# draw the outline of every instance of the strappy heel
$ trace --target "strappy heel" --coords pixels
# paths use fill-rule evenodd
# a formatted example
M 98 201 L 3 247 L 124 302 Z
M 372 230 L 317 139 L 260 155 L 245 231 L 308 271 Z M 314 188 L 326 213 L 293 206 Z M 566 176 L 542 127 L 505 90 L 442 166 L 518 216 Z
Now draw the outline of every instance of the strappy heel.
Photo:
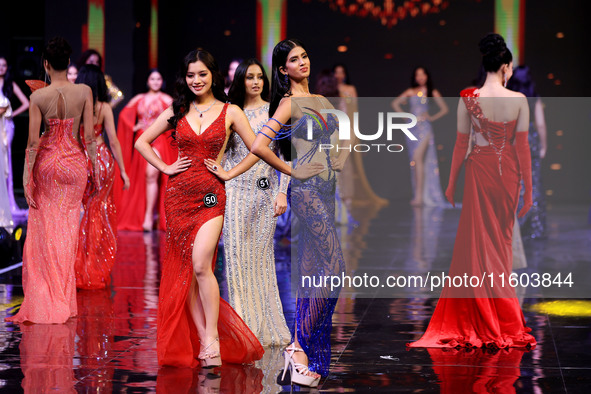
M 209 352 L 207 351 L 210 346 L 217 342 L 219 342 L 219 338 L 215 338 L 213 341 L 203 348 L 199 355 L 200 362 L 203 368 L 209 368 L 218 367 L 222 365 L 221 357 L 219 350 L 216 352 Z
M 314 372 L 309 370 L 308 366 L 295 362 L 292 357 L 297 352 L 302 352 L 304 351 L 293 344 L 285 349 L 284 354 L 285 362 L 283 374 L 281 379 L 284 380 L 288 367 L 290 370 L 291 384 L 296 384 L 313 388 L 317 387 L 321 378 L 308 375 L 309 372 Z

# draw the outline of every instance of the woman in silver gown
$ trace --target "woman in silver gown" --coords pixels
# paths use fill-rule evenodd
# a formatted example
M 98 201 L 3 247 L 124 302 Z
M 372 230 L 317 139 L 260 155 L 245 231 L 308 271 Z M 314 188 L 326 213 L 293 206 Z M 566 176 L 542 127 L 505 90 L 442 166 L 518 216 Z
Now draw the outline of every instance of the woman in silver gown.
M 276 277 L 273 239 L 278 216 L 284 213 L 287 207 L 287 190 L 290 177 L 282 174 L 279 180 L 275 170 L 263 161 L 259 161 L 250 170 L 226 183 L 226 207 L 223 230 L 226 277 L 228 285 L 229 302 L 257 337 L 263 346 L 284 346 L 290 343 L 291 336 L 284 317 Z M 238 66 L 229 93 L 231 102 L 241 107 L 244 111 L 254 132 L 258 133 L 268 120 L 269 103 L 262 99 L 268 97 L 269 87 L 268 79 L 260 62 L 255 59 L 249 59 Z M 238 135 L 234 133 L 231 137 L 223 166 L 227 169 L 234 167 L 248 155 L 249 151 Z

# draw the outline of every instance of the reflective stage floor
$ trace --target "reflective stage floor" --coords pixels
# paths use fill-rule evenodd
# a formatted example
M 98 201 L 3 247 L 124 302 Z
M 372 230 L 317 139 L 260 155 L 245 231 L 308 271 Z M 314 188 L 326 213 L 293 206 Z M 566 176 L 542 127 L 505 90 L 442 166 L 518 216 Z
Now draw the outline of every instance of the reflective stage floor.
M 376 292 L 341 296 L 333 317 L 331 374 L 318 386 L 320 392 L 522 392 L 526 393 L 587 392 L 591 384 L 591 304 L 585 299 L 544 299 L 538 289 L 528 288 L 518 292 L 527 322 L 539 344 L 532 350 L 464 350 L 406 349 L 406 343 L 418 339 L 425 329 L 438 297 L 413 294 L 403 297 Z M 179 393 L 191 392 L 254 393 L 273 393 L 293 390 L 276 382 L 283 365 L 281 349 L 267 349 L 263 359 L 254 365 L 225 365 L 212 371 L 196 369 L 158 368 L 155 348 L 156 320 L 160 261 L 164 252 L 164 233 L 147 233 L 120 232 L 120 246 L 110 288 L 103 291 L 78 291 L 79 317 L 64 325 L 19 325 L 0 323 L 0 390 L 4 392 L 112 392 L 139 393 L 146 392 Z M 409 273 L 444 270 L 449 266 L 460 210 L 411 209 L 399 203 L 378 212 L 352 212 L 365 220 L 340 229 L 349 273 L 389 271 Z M 524 240 L 529 270 L 543 270 L 547 267 L 557 267 L 565 272 L 583 266 L 591 266 L 591 227 L 588 223 L 588 206 L 553 206 L 548 213 L 548 238 L 541 240 Z M 293 323 L 294 303 L 290 280 L 290 245 L 284 240 L 277 245 L 277 277 L 288 325 Z M 0 275 L 1 318 L 14 314 L 22 301 L 20 269 Z M 215 270 L 224 293 L 223 260 Z M 575 280 L 586 280 L 584 272 L 576 275 Z M 294 391 L 317 392 L 297 386 Z

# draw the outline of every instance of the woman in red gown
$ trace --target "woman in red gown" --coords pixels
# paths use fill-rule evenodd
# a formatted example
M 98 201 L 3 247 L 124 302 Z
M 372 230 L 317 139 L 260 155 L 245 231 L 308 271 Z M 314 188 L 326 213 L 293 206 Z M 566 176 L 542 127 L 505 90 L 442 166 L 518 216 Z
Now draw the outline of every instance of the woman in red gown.
M 76 255 L 82 198 L 87 184 L 87 170 L 88 160 L 79 136 L 80 123 L 84 125 L 84 141 L 94 169 L 96 166 L 96 142 L 93 127 L 93 103 L 91 89 L 84 85 L 74 85 L 67 80 L 66 71 L 72 49 L 65 39 L 57 37 L 49 41 L 44 51 L 42 64 L 51 80 L 50 85 L 34 92 L 31 96 L 29 127 L 29 137 L 26 151 L 24 180 L 25 196 L 30 207 L 28 225 L 28 231 L 23 254 L 23 278 L 24 300 L 17 315 L 5 320 L 14 322 L 53 323 L 65 323 L 69 318 L 77 315 L 75 279 L 74 266 Z M 46 131 L 39 137 L 42 120 Z
M 147 231 L 152 231 L 154 223 L 154 210 L 158 202 L 159 223 L 157 227 L 163 231 L 166 227 L 164 208 L 164 194 L 167 178 L 165 174 L 159 175 L 159 171 L 150 165 L 133 149 L 133 145 L 141 135 L 172 102 L 172 98 L 161 91 L 163 80 L 159 71 L 153 68 L 148 77 L 147 84 L 149 89 L 147 93 L 140 94 L 133 97 L 119 115 L 118 128 L 118 137 L 121 143 L 125 167 L 128 171 L 131 179 L 131 185 L 128 191 L 123 192 L 122 184 L 117 179 L 114 187 L 118 218 L 118 230 Z M 153 148 L 164 162 L 171 163 L 175 161 L 177 153 L 170 143 L 170 133 L 168 132 L 156 139 L 152 144 Z
M 81 221 L 77 256 L 75 265 L 76 277 L 76 287 L 82 289 L 97 289 L 106 287 L 110 282 L 111 270 L 115 261 L 117 245 L 116 212 L 112 197 L 113 186 L 115 177 L 115 161 L 117 161 L 124 190 L 128 188 L 130 182 L 125 170 L 120 145 L 116 135 L 113 113 L 109 101 L 108 91 L 102 71 L 96 65 L 83 65 L 79 71 L 76 82 L 90 86 L 93 93 L 94 105 L 94 130 L 97 143 L 97 165 L 95 177 L 96 184 L 88 184 L 83 202 L 84 206 L 84 213 Z M 103 129 L 107 132 L 110 151 L 102 137 Z
M 481 288 L 475 281 L 466 287 L 444 287 L 428 327 L 421 339 L 408 345 L 412 347 L 515 347 L 531 347 L 537 344 L 528 327 L 513 288 L 507 284 L 512 267 L 512 235 L 519 194 L 520 181 L 523 177 L 525 188 L 525 204 L 518 216 L 523 216 L 532 205 L 531 158 L 528 143 L 529 110 L 527 100 L 523 94 L 510 91 L 504 87 L 512 72 L 512 56 L 501 35 L 491 33 L 481 40 L 480 45 L 487 77 L 482 88 L 462 90 L 458 111 L 458 131 L 452 162 L 451 174 L 446 196 L 452 205 L 457 177 L 467 152 L 470 127 L 474 128 L 476 136 L 475 144 L 466 159 L 464 199 L 449 276 L 474 276 L 487 279 Z M 500 280 L 502 274 L 505 278 L 504 287 Z
M 212 270 L 216 260 L 218 242 L 222 227 L 226 200 L 224 182 L 245 172 L 259 159 L 250 153 L 238 165 L 226 172 L 220 163 L 227 142 L 232 132 L 237 132 L 249 149 L 255 137 L 246 117 L 238 106 L 226 104 L 223 78 L 213 57 L 206 51 L 194 50 L 185 57 L 179 79 L 176 83 L 175 100 L 137 140 L 135 147 L 155 168 L 170 176 L 164 200 L 167 222 L 167 245 L 162 270 L 157 322 L 157 352 L 159 365 L 182 366 L 195 366 L 198 358 L 207 367 L 221 365 L 220 355 L 225 362 L 245 363 L 260 359 L 264 351 L 256 337 L 226 301 L 219 299 L 219 287 Z M 172 126 L 179 152 L 178 160 L 169 166 L 157 155 L 150 144 Z

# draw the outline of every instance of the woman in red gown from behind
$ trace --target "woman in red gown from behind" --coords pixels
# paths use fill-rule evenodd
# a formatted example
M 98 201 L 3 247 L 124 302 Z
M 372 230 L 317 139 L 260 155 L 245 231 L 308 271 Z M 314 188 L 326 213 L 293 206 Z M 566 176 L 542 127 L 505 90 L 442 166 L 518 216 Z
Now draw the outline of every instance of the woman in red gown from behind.
M 120 146 L 116 133 L 113 114 L 109 101 L 108 91 L 104 75 L 98 66 L 87 64 L 80 68 L 77 78 L 75 83 L 88 85 L 92 90 L 94 102 L 94 130 L 97 143 L 97 165 L 95 177 L 96 184 L 88 183 L 83 201 L 84 213 L 81 220 L 77 256 L 75 265 L 76 277 L 76 286 L 80 289 L 102 289 L 111 283 L 111 271 L 114 264 L 117 250 L 117 215 L 113 199 L 113 187 L 115 176 L 115 161 L 118 165 L 121 179 L 122 190 L 129 189 L 130 181 L 126 173 Z M 103 131 L 107 132 L 109 149 L 103 137 Z M 85 129 L 81 127 L 81 134 Z
M 213 57 L 206 51 L 194 50 L 185 57 L 176 85 L 175 100 L 137 140 L 135 147 L 148 162 L 169 177 L 164 203 L 167 223 L 167 245 L 162 270 L 157 322 L 157 352 L 159 365 L 196 367 L 198 358 L 204 367 L 219 366 L 222 360 L 232 363 L 247 363 L 261 358 L 264 351 L 256 337 L 226 301 L 220 299 L 218 283 L 213 273 L 226 203 L 224 182 L 243 173 L 259 160 L 251 153 L 233 168 L 226 172 L 220 162 L 231 132 L 237 132 L 249 149 L 255 137 L 246 117 L 238 106 L 226 104 L 223 78 Z M 172 126 L 175 128 L 174 134 L 179 152 L 179 160 L 168 166 L 154 151 L 150 143 Z
M 458 174 L 468 149 L 470 127 L 475 128 L 475 144 L 466 159 L 464 199 L 449 276 L 474 276 L 487 279 L 483 286 L 445 287 L 426 331 L 421 339 L 407 345 L 411 347 L 445 348 L 450 347 L 533 347 L 537 342 L 530 334 L 514 290 L 507 282 L 512 268 L 512 232 L 519 196 L 520 181 L 523 177 L 525 188 L 525 204 L 518 216 L 523 216 L 532 205 L 531 160 L 527 136 L 529 113 L 527 99 L 520 93 L 512 92 L 504 87 L 512 72 L 512 54 L 499 34 L 489 34 L 479 43 L 487 78 L 482 88 L 462 90 L 458 110 L 458 133 L 453 155 L 450 179 L 446 194 L 447 199 L 452 203 Z M 504 288 L 501 282 L 501 274 L 505 279 Z

